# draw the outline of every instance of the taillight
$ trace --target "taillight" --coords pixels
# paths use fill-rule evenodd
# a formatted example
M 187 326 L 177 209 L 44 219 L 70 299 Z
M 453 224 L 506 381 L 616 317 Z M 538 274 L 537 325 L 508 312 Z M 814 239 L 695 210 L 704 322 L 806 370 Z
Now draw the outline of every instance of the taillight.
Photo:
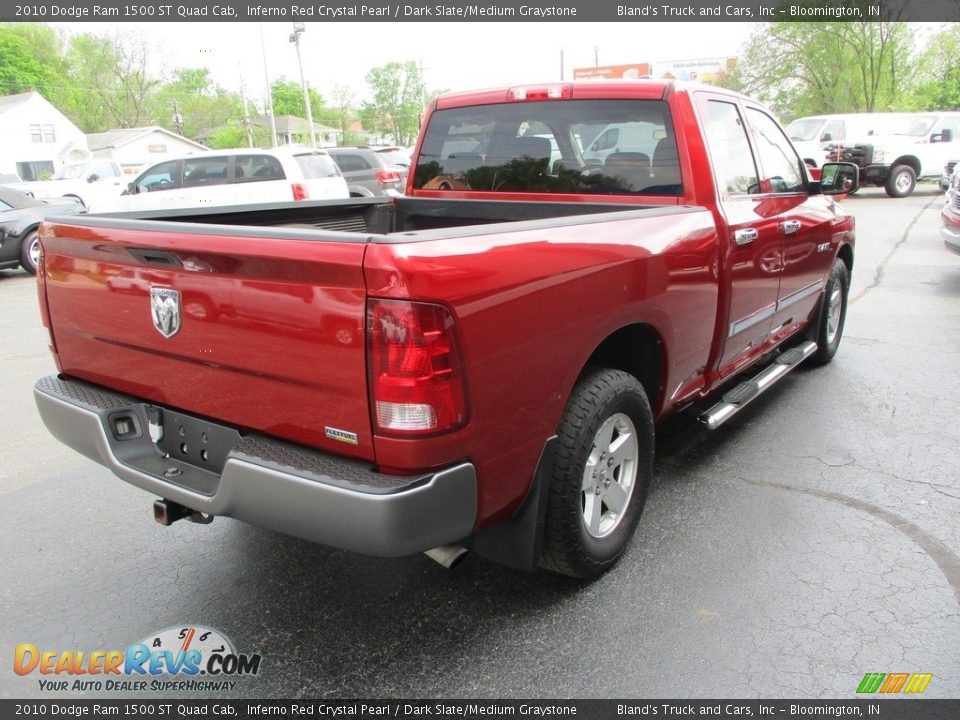
M 377 181 L 381 187 L 386 185 L 397 184 L 401 183 L 401 176 L 399 172 L 390 170 L 379 170 L 376 174 Z
M 304 185 L 300 183 L 292 183 L 291 187 L 294 201 L 300 201 L 307 200 L 309 197 L 308 191 Z
M 460 359 L 454 334 L 454 323 L 451 313 L 442 306 L 418 302 L 370 299 L 367 310 L 369 383 L 376 430 L 389 434 L 410 435 L 439 433 L 461 427 L 467 420 L 466 397 Z

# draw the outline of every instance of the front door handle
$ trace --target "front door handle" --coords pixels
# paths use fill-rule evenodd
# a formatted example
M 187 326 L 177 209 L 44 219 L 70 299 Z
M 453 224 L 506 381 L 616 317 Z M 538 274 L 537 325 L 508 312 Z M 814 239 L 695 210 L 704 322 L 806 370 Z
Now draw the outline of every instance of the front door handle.
M 783 232 L 788 235 L 797 232 L 801 227 L 801 222 L 797 220 L 787 220 L 789 221 L 784 221 L 781 225 Z
M 759 231 L 755 228 L 746 228 L 744 229 L 736 230 L 734 234 L 734 241 L 737 246 L 743 246 L 755 241 L 759 236 Z

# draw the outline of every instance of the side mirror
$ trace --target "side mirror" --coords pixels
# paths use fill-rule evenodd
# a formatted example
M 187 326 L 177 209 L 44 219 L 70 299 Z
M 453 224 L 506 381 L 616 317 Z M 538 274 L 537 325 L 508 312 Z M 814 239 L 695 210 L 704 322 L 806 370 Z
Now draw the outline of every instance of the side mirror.
M 825 195 L 834 195 L 852 193 L 859 189 L 859 170 L 857 166 L 851 163 L 824 163 L 820 170 L 819 191 Z
M 940 133 L 931 135 L 930 142 L 952 142 L 952 131 L 949 129 L 943 129 Z
M 87 177 L 87 181 L 88 183 L 92 183 L 97 181 L 100 180 L 100 176 L 96 173 L 92 173 Z
M 832 137 L 831 133 L 827 132 L 826 132 L 821 135 L 821 141 L 823 142 L 827 142 L 832 141 Z

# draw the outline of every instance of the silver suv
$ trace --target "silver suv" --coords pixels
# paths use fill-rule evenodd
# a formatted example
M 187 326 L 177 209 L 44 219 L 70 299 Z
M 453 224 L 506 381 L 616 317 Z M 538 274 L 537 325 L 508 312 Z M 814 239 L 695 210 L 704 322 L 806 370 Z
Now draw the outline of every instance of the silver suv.
M 337 164 L 347 183 L 351 197 L 367 197 L 402 194 L 409 168 L 393 163 L 394 157 L 388 152 L 379 152 L 377 148 L 360 147 L 330 147 L 325 149 Z

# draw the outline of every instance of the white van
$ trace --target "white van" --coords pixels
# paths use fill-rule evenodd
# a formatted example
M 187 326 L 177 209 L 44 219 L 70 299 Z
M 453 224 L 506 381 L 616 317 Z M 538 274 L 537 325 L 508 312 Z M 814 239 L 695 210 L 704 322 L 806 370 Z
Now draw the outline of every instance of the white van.
M 662 125 L 639 121 L 613 124 L 606 126 L 593 138 L 587 141 L 587 145 L 582 152 L 583 158 L 588 165 L 602 166 L 610 154 L 628 152 L 646 154 L 649 159 L 653 157 L 658 143 L 665 135 Z
M 227 151 L 215 151 L 162 161 L 145 170 L 129 184 L 122 196 L 100 203 L 88 209 L 93 212 L 106 212 L 226 206 L 296 201 L 349 198 L 349 192 L 342 174 L 327 152 L 305 148 L 235 149 Z

